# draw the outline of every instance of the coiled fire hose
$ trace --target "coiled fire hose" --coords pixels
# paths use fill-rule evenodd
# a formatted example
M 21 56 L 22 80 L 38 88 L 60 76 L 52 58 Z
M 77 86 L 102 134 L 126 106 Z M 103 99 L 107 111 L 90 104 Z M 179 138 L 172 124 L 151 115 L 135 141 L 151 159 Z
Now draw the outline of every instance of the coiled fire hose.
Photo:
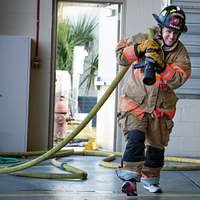
M 29 168 L 42 162 L 43 161 L 44 161 L 51 157 L 62 148 L 72 140 L 89 122 L 102 106 L 105 102 L 121 80 L 129 68 L 127 67 L 123 67 L 125 68 L 122 68 L 116 77 L 112 82 L 110 86 L 106 91 L 99 101 L 92 109 L 87 116 L 77 128 L 73 130 L 71 134 L 64 138 L 65 139 L 48 151 L 40 156 L 32 160 L 15 166 L 7 167 L 0 169 L 0 174 L 5 173 L 10 173 L 23 170 L 27 168 Z
M 113 162 L 117 157 L 121 157 L 123 153 L 119 152 L 112 152 L 92 151 L 84 150 L 80 151 L 68 150 L 62 150 L 56 153 L 50 158 L 57 157 L 53 159 L 52 158 L 51 163 L 52 165 L 63 170 L 69 173 L 45 173 L 47 172 L 33 173 L 20 171 L 9 173 L 10 174 L 14 175 L 34 178 L 53 179 L 78 179 L 83 180 L 87 179 L 87 172 L 80 169 L 76 167 L 72 166 L 67 163 L 60 162 L 57 160 L 61 157 L 81 155 L 86 156 L 97 156 L 106 157 L 101 160 L 99 164 L 99 165 L 103 167 L 115 169 L 120 166 L 120 163 L 114 162 Z M 177 171 L 200 170 L 200 160 L 196 159 L 187 158 L 175 157 L 165 157 L 165 161 L 180 163 L 185 163 L 194 164 L 196 165 L 185 165 L 165 166 L 162 169 L 162 171 Z M 5 153 L 1 153 L 0 155 L 7 156 L 24 157 L 33 156 L 37 156 L 45 153 L 45 151 L 37 151 L 35 152 L 25 152 Z
M 111 168 L 115 168 L 120 165 L 117 163 L 110 163 L 117 157 L 121 156 L 121 153 L 113 152 L 114 153 L 109 152 L 91 151 L 84 151 L 76 152 L 72 150 L 64 151 L 60 151 L 63 147 L 71 141 L 89 122 L 102 106 L 116 87 L 123 77 L 128 70 L 128 67 L 123 67 L 120 71 L 109 87 L 96 105 L 92 109 L 87 116 L 77 128 L 73 130 L 71 134 L 66 137 L 57 145 L 48 151 L 46 152 L 35 152 L 35 154 L 40 155 L 36 158 L 27 162 L 17 165 L 13 165 L 6 167 L 0 168 L 0 174 L 6 173 L 14 175 L 25 176 L 29 177 L 55 179 L 53 178 L 60 179 L 86 179 L 88 173 L 76 167 L 71 166 L 66 163 L 62 163 L 58 161 L 59 157 L 73 155 L 84 155 L 103 156 L 105 157 L 100 164 L 102 166 Z M 58 158 L 55 158 L 51 161 L 53 165 L 58 167 L 70 173 L 66 174 L 56 173 L 57 174 L 47 173 L 34 173 L 20 172 L 23 170 L 29 168 L 42 162 L 50 158 L 56 157 L 57 156 Z M 188 166 L 165 166 L 162 170 L 200 170 L 200 165 L 196 165 L 194 166 L 190 165 Z M 166 157 L 165 160 L 175 162 L 179 162 L 194 163 L 199 164 L 200 160 L 196 159 L 192 159 L 172 157 Z M 34 155 L 34 153 L 28 153 L 27 151 L 27 156 L 31 154 Z

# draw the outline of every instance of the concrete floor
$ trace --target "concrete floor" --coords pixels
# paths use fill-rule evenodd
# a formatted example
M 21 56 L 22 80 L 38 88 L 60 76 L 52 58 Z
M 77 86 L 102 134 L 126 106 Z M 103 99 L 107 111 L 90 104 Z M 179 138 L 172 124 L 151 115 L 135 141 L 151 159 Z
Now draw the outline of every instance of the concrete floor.
M 123 200 L 128 199 L 151 200 L 200 200 L 200 171 L 162 171 L 161 176 L 161 185 L 163 190 L 163 194 L 151 194 L 144 190 L 140 182 L 138 185 L 138 189 L 139 197 L 128 197 L 120 192 L 120 189 L 122 182 L 115 174 L 115 170 L 99 166 L 99 161 L 101 161 L 103 157 L 83 156 L 72 156 L 60 159 L 63 161 L 69 162 L 69 164 L 76 166 L 88 172 L 88 179 L 83 181 L 77 180 L 53 180 L 29 178 L 25 177 L 20 177 L 4 174 L 0 174 L 0 199 L 9 200 L 26 200 L 40 200 L 62 200 L 66 199 L 75 200 Z M 61 172 L 62 171 L 50 165 L 48 161 L 47 161 L 41 165 L 32 168 L 27 171 Z

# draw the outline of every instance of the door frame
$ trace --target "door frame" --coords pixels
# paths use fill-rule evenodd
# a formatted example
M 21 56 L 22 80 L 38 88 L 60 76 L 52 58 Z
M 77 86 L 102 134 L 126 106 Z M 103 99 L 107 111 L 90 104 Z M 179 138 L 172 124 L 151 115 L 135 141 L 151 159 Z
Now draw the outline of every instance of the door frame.
M 120 23 L 118 33 L 118 37 L 125 35 L 125 31 L 126 29 L 125 24 L 125 17 L 124 13 L 126 12 L 126 5 L 127 0 L 53 0 L 52 3 L 52 36 L 51 55 L 51 59 L 50 80 L 50 99 L 49 114 L 50 112 L 49 119 L 49 126 L 48 147 L 49 149 L 53 147 L 54 127 L 54 115 L 55 95 L 55 91 L 56 71 L 55 67 L 56 65 L 56 50 L 57 30 L 57 18 L 58 4 L 59 2 L 84 3 L 89 3 L 106 4 L 104 3 L 113 4 L 117 4 L 121 5 L 121 9 Z M 116 144 L 117 127 L 115 123 L 115 131 L 114 135 L 115 139 L 114 144 L 114 151 L 116 148 Z M 118 98 L 117 94 L 119 93 L 117 91 L 116 93 L 116 98 Z M 117 108 L 117 100 L 116 102 L 116 110 Z

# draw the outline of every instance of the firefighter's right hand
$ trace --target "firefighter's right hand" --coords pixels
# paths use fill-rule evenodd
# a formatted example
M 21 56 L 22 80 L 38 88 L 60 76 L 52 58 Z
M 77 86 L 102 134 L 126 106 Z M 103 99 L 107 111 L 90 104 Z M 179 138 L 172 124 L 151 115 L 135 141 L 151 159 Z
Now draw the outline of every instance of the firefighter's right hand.
M 161 51 L 160 47 L 157 43 L 157 42 L 152 39 L 148 39 L 150 40 L 145 40 L 145 41 L 139 44 L 132 45 L 124 47 L 123 52 L 124 60 L 130 64 L 131 64 L 138 61 L 139 59 L 140 58 L 144 56 L 150 58 L 154 60 L 158 63 L 160 64 L 162 61 Z
M 123 55 L 127 63 L 128 62 L 130 64 L 135 63 L 133 62 L 138 62 L 139 58 L 136 52 L 137 52 L 136 46 L 132 45 L 130 46 L 128 46 L 123 49 Z
M 126 61 L 125 62 L 126 65 L 131 64 L 135 62 L 138 62 L 139 58 L 142 58 L 143 56 L 148 57 L 154 60 L 159 64 L 161 65 L 162 63 L 162 52 L 159 44 L 153 39 L 147 39 L 138 44 L 127 44 L 126 41 L 122 40 L 118 43 L 117 50 L 118 51 L 122 51 L 122 55 L 121 53 L 118 60 Z
M 163 62 L 162 50 L 161 49 L 160 45 L 153 39 L 149 39 L 144 41 L 140 44 L 138 44 L 137 49 L 138 53 L 137 53 L 140 57 L 140 55 L 144 55 L 147 58 L 153 59 L 155 62 L 162 66 Z
M 160 45 L 153 39 L 148 39 L 141 42 L 142 43 L 137 44 L 137 51 L 139 52 L 136 52 L 140 55 L 143 54 L 144 56 L 145 52 L 146 52 L 150 50 L 156 52 L 162 51 L 161 50 Z

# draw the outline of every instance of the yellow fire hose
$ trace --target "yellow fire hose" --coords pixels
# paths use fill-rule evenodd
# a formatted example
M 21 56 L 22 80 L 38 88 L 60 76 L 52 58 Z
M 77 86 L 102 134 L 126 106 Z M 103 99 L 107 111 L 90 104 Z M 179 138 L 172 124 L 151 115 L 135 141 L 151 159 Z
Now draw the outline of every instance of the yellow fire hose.
M 45 173 L 47 172 L 34 173 L 19 171 L 10 174 L 14 175 L 34 178 L 53 179 L 78 179 L 83 180 L 87 179 L 87 172 L 84 171 L 76 167 L 72 166 L 67 163 L 60 162 L 57 160 L 61 157 L 64 157 L 73 155 L 94 156 L 99 156 L 104 157 L 100 163 L 99 164 L 100 166 L 114 169 L 120 166 L 120 163 L 115 162 L 111 162 L 117 158 L 115 157 L 121 157 L 123 153 L 119 152 L 112 152 L 92 151 L 84 150 L 80 151 L 68 150 L 64 150 L 57 152 L 50 158 L 57 157 L 53 159 L 52 158 L 51 163 L 52 165 L 61 169 L 69 173 Z M 165 166 L 161 169 L 164 171 L 177 171 L 200 170 L 200 165 L 184 165 L 182 164 L 178 166 Z M 165 161 L 180 163 L 188 163 L 199 164 L 200 160 L 196 159 L 187 158 L 175 157 L 165 157 Z M 44 151 L 38 151 L 36 152 L 30 152 L 1 153 L 0 155 L 3 156 L 11 156 L 15 155 L 17 157 L 23 157 L 36 156 L 40 155 L 44 153 Z
M 73 139 L 89 122 L 102 106 L 105 102 L 121 80 L 129 68 L 127 67 L 123 67 L 116 77 L 112 82 L 110 86 L 106 91 L 99 101 L 92 109 L 87 116 L 77 128 L 69 135 L 61 142 L 57 145 L 45 153 L 38 157 L 32 160 L 22 164 L 15 166 L 7 167 L 0 169 L 0 174 L 5 173 L 9 173 L 19 171 L 24 169 L 29 168 L 40 163 L 45 160 L 46 160 L 51 157 Z
M 117 163 L 112 163 L 113 160 L 122 155 L 120 152 L 111 152 L 89 151 L 81 151 L 77 152 L 72 150 L 66 151 L 60 151 L 63 147 L 71 141 L 89 122 L 102 106 L 116 87 L 126 73 L 128 69 L 124 67 L 121 70 L 111 84 L 111 85 L 106 91 L 99 101 L 92 109 L 87 116 L 77 128 L 73 130 L 71 134 L 67 136 L 64 140 L 50 150 L 46 152 L 42 151 L 36 152 L 27 152 L 23 154 L 18 153 L 12 154 L 7 153 L 0 155 L 5 156 L 11 155 L 16 156 L 29 156 L 40 155 L 34 159 L 24 163 L 17 165 L 13 165 L 6 167 L 0 168 L 0 174 L 7 173 L 14 175 L 25 176 L 29 177 L 55 179 L 87 179 L 87 173 L 79 168 L 58 161 L 58 158 L 63 156 L 76 155 L 104 156 L 105 157 L 100 164 L 102 166 L 112 168 L 116 168 L 120 165 Z M 54 174 L 50 173 L 34 173 L 20 172 L 23 170 L 29 168 L 42 162 L 50 158 L 57 157 L 50 162 L 55 166 L 70 173 L 65 174 L 61 173 Z M 191 166 L 193 165 L 189 165 L 187 166 L 165 166 L 162 170 L 200 170 L 200 165 Z M 196 159 L 192 159 L 175 157 L 166 157 L 165 160 L 168 161 L 177 162 L 194 163 L 199 164 L 200 160 Z

